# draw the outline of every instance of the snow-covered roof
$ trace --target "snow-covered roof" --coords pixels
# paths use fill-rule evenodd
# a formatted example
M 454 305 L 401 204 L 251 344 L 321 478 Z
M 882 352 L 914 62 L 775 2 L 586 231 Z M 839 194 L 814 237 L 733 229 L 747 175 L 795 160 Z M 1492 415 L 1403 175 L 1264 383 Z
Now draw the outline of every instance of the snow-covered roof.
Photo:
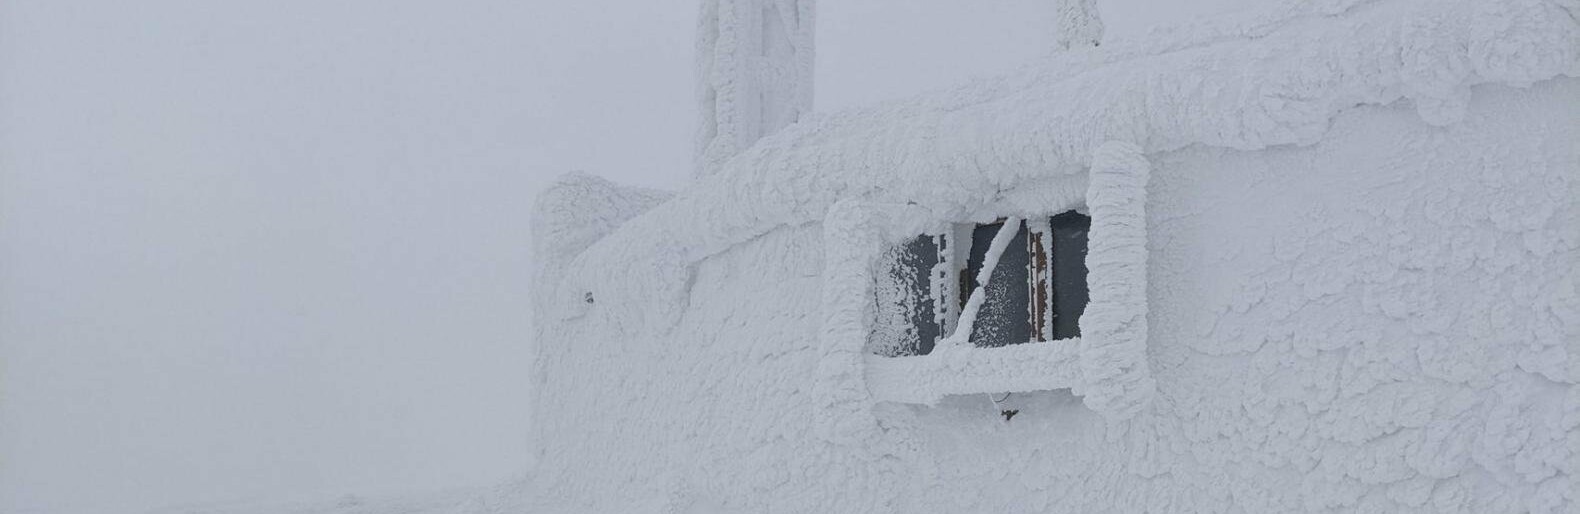
M 1451 125 L 1464 115 L 1473 85 L 1500 84 L 1521 87 L 1559 76 L 1580 77 L 1580 3 L 1570 0 L 1296 0 L 1256 14 L 1152 32 L 1144 40 L 1111 42 L 1099 48 L 1058 53 L 1009 75 L 919 97 L 804 120 L 761 141 L 679 195 L 628 222 L 583 252 L 571 265 L 557 296 L 596 290 L 622 313 L 613 323 L 663 329 L 683 307 L 689 267 L 704 258 L 778 227 L 820 221 L 835 202 L 851 198 L 898 203 L 915 202 L 942 219 L 962 219 L 1012 188 L 1033 181 L 1079 180 L 1097 146 L 1112 140 L 1134 143 L 1150 154 L 1198 144 L 1247 150 L 1317 143 L 1336 114 L 1355 107 L 1408 100 L 1426 123 Z

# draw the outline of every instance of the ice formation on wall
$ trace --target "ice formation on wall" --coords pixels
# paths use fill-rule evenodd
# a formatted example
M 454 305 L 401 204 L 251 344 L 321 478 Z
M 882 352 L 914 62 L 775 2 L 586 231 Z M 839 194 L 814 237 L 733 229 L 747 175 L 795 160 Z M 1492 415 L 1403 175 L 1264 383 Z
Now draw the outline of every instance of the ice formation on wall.
M 671 198 L 673 193 L 653 189 L 620 185 L 599 177 L 582 172 L 571 172 L 559 178 L 540 193 L 534 205 L 532 228 L 535 266 L 534 287 L 550 290 L 563 269 L 574 257 L 633 217 Z M 537 298 L 540 304 L 548 300 L 548 296 L 539 294 Z M 547 306 L 539 305 L 539 313 Z
M 1080 357 L 1083 379 L 1076 391 L 1092 409 L 1116 420 L 1138 413 L 1153 396 L 1155 384 L 1147 364 L 1147 252 L 1146 187 L 1150 173 L 1150 165 L 1136 144 L 1109 141 L 1094 151 L 1087 204 L 1093 220 L 1086 259 L 1091 300 L 1080 320 L 1082 331 Z
M 716 172 L 722 163 L 750 146 L 760 138 L 773 133 L 799 120 L 811 111 L 813 96 L 814 20 L 815 0 L 703 0 L 697 40 L 699 122 L 696 153 L 697 174 L 702 177 Z
M 547 303 L 582 309 L 544 325 L 537 373 L 539 467 L 526 489 L 468 512 L 1574 512 L 1580 489 L 1580 359 L 1575 358 L 1580 332 L 1580 207 L 1580 5 L 1571 0 L 1318 0 L 1288 2 L 1256 14 L 1055 55 L 1016 74 L 914 99 L 807 119 L 758 142 L 683 193 L 626 221 L 561 267 Z M 1087 330 L 1108 335 L 1098 359 L 1077 363 L 1075 353 L 1032 357 L 1033 344 L 924 360 L 951 378 L 997 377 L 1004 390 L 1029 391 L 1029 377 L 1078 371 L 1054 378 L 1092 401 L 1063 392 L 1017 393 L 1020 414 L 1008 423 L 978 394 L 963 397 L 883 378 L 913 371 L 864 351 L 873 298 L 866 257 L 946 222 L 978 222 L 1086 203 L 1093 210 L 1093 252 L 1145 245 L 1144 259 L 1088 262 L 1114 270 L 1090 275 L 1094 301 L 1147 299 L 1146 309 L 1090 310 Z M 1145 204 L 1102 194 L 1115 184 L 1145 184 Z M 1100 231 L 1145 223 L 1145 241 L 1101 236 Z M 1145 290 L 1115 278 L 1145 272 Z
M 1381 105 L 1403 100 L 1431 124 L 1451 123 L 1463 92 L 1480 83 L 1523 85 L 1563 75 L 1580 75 L 1580 30 L 1569 5 L 1549 0 L 1518 0 L 1488 3 L 1471 0 L 1354 0 L 1346 3 L 1294 1 L 1233 24 L 1207 24 L 1190 31 L 1158 31 L 1146 41 L 1116 41 L 1090 52 L 1061 52 L 1022 73 L 913 99 L 811 118 L 763 140 L 704 181 L 620 231 L 579 257 L 601 273 L 580 278 L 606 288 L 643 292 L 625 295 L 620 323 L 661 328 L 673 325 L 695 262 L 778 227 L 820 221 L 833 203 L 845 197 L 927 204 L 934 221 L 962 220 L 1008 185 L 1030 176 L 1057 177 L 1084 172 L 1096 147 L 1109 140 L 1132 141 L 1149 154 L 1198 144 L 1247 150 L 1318 141 L 1336 114 L 1359 105 Z M 652 269 L 626 269 L 631 255 L 642 255 Z M 1351 9 L 1357 2 L 1375 4 L 1372 9 Z

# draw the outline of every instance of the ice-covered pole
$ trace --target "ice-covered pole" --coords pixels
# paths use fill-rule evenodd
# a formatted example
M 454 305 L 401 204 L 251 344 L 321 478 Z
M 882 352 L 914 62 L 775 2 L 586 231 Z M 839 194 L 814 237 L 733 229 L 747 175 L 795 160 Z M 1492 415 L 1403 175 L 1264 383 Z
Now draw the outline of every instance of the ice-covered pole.
M 814 22 L 815 0 L 702 0 L 697 37 L 697 94 L 699 114 L 695 152 L 695 176 L 712 175 L 725 161 L 748 148 L 759 139 L 796 122 L 811 111 L 813 96 Z
M 1060 50 L 1067 50 L 1094 47 L 1100 45 L 1104 31 L 1104 26 L 1095 0 L 1056 0 L 1058 4 L 1057 15 L 1057 45 Z

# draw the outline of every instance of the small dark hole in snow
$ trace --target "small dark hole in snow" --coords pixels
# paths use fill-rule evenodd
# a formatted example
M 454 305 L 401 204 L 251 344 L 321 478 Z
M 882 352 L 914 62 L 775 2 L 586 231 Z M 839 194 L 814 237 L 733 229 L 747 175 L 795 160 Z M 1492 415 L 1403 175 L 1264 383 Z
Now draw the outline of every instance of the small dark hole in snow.
M 1002 410 L 1001 413 L 1004 417 L 1006 421 L 1008 421 L 1020 412 L 1017 410 Z

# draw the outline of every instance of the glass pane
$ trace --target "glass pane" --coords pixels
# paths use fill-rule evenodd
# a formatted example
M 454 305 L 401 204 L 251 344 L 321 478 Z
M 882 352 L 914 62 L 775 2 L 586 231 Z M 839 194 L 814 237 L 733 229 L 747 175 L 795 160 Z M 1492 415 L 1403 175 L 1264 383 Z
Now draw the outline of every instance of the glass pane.
M 1086 257 L 1090 217 L 1073 211 L 1069 211 L 1053 217 L 1050 221 L 1052 234 L 1053 322 L 1053 340 L 1080 337 L 1079 319 L 1088 302 L 1088 295 Z
M 1030 320 L 1029 262 L 1030 258 L 1027 246 L 1027 231 L 1023 222 L 994 270 L 987 289 L 985 301 L 977 316 L 970 338 L 975 345 L 982 347 L 996 347 L 1031 342 L 1033 337 Z M 976 226 L 972 235 L 972 245 L 966 273 L 970 280 L 970 290 L 974 291 L 978 285 L 975 281 L 987 252 L 1002 223 Z
M 876 319 L 868 340 L 869 353 L 886 356 L 924 355 L 930 352 L 942 333 L 935 314 L 936 308 L 932 293 L 932 272 L 939 261 L 940 237 L 923 235 L 890 249 L 885 255 L 875 277 Z

